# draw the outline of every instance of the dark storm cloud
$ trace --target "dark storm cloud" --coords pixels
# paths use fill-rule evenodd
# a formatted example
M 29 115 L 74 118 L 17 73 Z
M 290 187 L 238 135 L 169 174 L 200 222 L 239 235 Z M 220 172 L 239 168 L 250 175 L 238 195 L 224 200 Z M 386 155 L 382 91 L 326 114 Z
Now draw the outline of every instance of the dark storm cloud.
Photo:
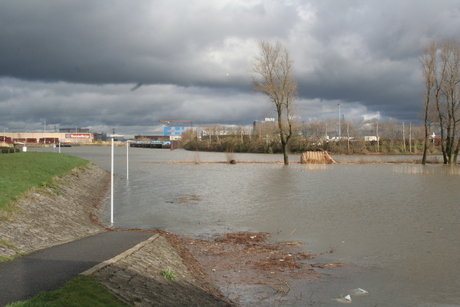
M 369 111 L 381 111 L 385 116 L 405 120 L 417 120 L 423 89 L 418 58 L 424 47 L 433 39 L 450 39 L 459 37 L 457 29 L 460 25 L 459 1 L 445 1 L 441 2 L 427 1 L 327 1 L 315 1 L 315 21 L 311 27 L 311 36 L 316 50 L 307 53 L 312 57 L 314 64 L 311 70 L 298 79 L 300 95 L 306 97 L 320 97 L 324 99 L 339 99 L 345 102 L 359 102 L 366 106 Z
M 38 82 L 18 81 L 14 79 L 2 79 L 0 83 L 0 114 L 3 126 L 12 131 L 39 130 L 43 129 L 43 122 L 45 118 L 50 130 L 55 125 L 59 127 L 98 127 L 105 126 L 105 131 L 114 127 L 123 127 L 116 130 L 122 133 L 144 133 L 154 126 L 161 126 L 158 120 L 175 119 L 193 120 L 201 124 L 227 123 L 244 124 L 251 123 L 254 119 L 255 114 L 261 117 L 260 106 L 265 106 L 265 101 L 251 94 L 237 93 L 227 93 L 223 96 L 217 91 L 211 88 L 179 87 L 172 85 L 145 85 L 136 91 L 131 93 L 132 86 L 123 86 L 111 84 L 103 85 L 72 84 L 62 82 L 45 84 Z M 4 118 L 14 118 L 14 122 L 6 120 Z M 156 133 L 162 133 L 159 127 Z M 223 121 L 216 122 L 216 118 Z
M 0 51 L 0 56 L 3 60 L 0 69 L 2 75 L 31 80 L 56 80 L 81 83 L 126 83 L 130 82 L 159 83 L 172 83 L 182 85 L 196 84 L 201 81 L 213 82 L 212 70 L 230 67 L 231 63 L 215 64 L 211 50 L 215 48 L 226 48 L 224 39 L 229 37 L 250 38 L 254 35 L 263 37 L 266 32 L 281 38 L 287 35 L 289 27 L 278 27 L 277 23 L 286 20 L 288 25 L 295 10 L 282 8 L 276 12 L 267 11 L 262 4 L 251 7 L 225 6 L 221 8 L 178 1 L 71 1 L 22 1 L 18 2 L 4 1 L 0 16 L 0 37 L 4 43 Z M 245 55 L 249 61 L 252 55 Z
M 170 117 L 213 123 L 247 124 L 271 112 L 266 99 L 251 92 L 251 61 L 258 51 L 257 44 L 259 40 L 282 41 L 290 51 L 294 62 L 295 76 L 299 84 L 299 109 L 303 119 L 332 116 L 338 103 L 344 103 L 343 110 L 350 116 L 367 117 L 373 114 L 416 122 L 421 104 L 422 86 L 418 57 L 424 46 L 433 39 L 441 40 L 457 37 L 460 24 L 460 0 L 428 1 L 378 1 L 366 0 L 334 1 L 330 0 L 304 1 L 299 0 L 281 1 L 242 0 L 214 1 L 145 0 L 135 1 L 79 1 L 73 0 L 51 1 L 0 1 L 0 124 L 11 127 L 33 126 L 45 117 L 49 123 L 61 125 L 137 127 L 131 129 L 145 129 L 158 124 L 158 120 Z

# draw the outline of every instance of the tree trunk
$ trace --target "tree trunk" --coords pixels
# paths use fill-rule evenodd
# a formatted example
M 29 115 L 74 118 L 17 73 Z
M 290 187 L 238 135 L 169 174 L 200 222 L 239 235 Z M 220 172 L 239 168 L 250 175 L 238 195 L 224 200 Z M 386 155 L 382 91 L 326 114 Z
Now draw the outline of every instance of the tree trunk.
M 425 133 L 424 138 L 423 156 L 422 159 L 422 165 L 425 165 L 426 163 L 427 158 L 428 144 L 429 141 L 428 136 L 428 126 L 426 118 L 425 117 L 424 130 Z
M 283 141 L 282 143 L 282 146 L 284 162 L 284 165 L 289 165 L 289 159 L 288 155 L 287 144 L 286 145 Z
M 458 155 L 460 148 L 460 137 L 457 141 L 457 145 L 454 152 L 454 156 L 453 163 L 450 164 L 456 165 L 457 163 Z
M 284 164 L 289 165 L 288 149 L 287 146 L 289 139 L 289 134 L 288 134 L 283 130 L 285 129 L 282 120 L 282 109 L 280 108 L 279 107 L 277 111 L 278 115 L 278 122 L 279 134 L 282 148 Z

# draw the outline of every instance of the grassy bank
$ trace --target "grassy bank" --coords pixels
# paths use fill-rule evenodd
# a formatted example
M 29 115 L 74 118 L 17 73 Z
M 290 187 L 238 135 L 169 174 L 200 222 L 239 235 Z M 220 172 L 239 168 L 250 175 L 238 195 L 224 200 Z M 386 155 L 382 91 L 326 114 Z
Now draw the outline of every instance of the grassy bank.
M 96 281 L 93 277 L 80 276 L 66 283 L 64 286 L 57 290 L 48 292 L 43 292 L 32 299 L 7 305 L 9 307 L 40 307 L 51 306 L 55 307 L 90 306 L 106 306 L 121 307 L 128 306 L 119 300 Z
M 73 169 L 85 165 L 89 163 L 89 161 L 77 157 L 64 154 L 50 153 L 26 152 L 25 153 L 7 154 L 0 155 L 0 210 L 4 209 L 9 204 L 13 203 L 21 195 L 33 187 L 45 187 L 51 183 L 54 177 L 63 175 Z
M 6 154 L 0 155 L 0 211 L 4 210 L 9 211 L 11 205 L 26 192 L 32 188 L 37 187 L 49 187 L 55 185 L 52 179 L 66 174 L 73 169 L 82 166 L 87 165 L 89 161 L 76 157 L 64 154 L 50 153 L 24 152 L 26 153 Z M 98 283 L 96 279 L 92 277 L 80 276 L 69 281 L 62 287 L 54 291 L 44 292 L 29 300 L 15 303 L 7 306 L 32 306 L 36 307 L 55 306 L 127 306 L 106 289 Z

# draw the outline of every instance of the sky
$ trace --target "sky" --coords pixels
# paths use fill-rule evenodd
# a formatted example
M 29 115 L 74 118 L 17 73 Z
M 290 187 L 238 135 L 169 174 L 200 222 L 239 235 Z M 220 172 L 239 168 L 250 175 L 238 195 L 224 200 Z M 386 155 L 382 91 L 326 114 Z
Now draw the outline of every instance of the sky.
M 118 0 L 93 1 L 87 0 L 0 0 L 0 131 L 38 131 L 72 127 L 89 128 L 93 131 L 129 135 L 162 134 L 165 120 L 191 120 L 194 126 L 220 124 L 247 126 L 258 120 L 274 116 L 274 109 L 266 97 L 253 91 L 251 65 L 258 54 L 260 41 L 280 42 L 287 48 L 294 63 L 294 77 L 298 84 L 297 113 L 302 121 L 336 119 L 340 116 L 350 121 L 395 119 L 400 122 L 420 122 L 423 92 L 423 82 L 419 59 L 424 47 L 434 40 L 458 39 L 460 35 L 460 0 L 311 0 L 138 0 L 134 1 Z

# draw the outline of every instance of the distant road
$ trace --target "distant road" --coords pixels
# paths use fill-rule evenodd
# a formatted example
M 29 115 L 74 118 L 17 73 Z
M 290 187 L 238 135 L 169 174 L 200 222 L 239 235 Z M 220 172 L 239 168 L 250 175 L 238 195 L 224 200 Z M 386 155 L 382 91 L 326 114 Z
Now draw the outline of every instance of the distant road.
M 74 277 L 97 264 L 113 257 L 147 239 L 154 234 L 150 232 L 118 231 L 109 231 L 61 245 L 35 252 L 8 262 L 0 263 L 0 306 L 4 306 L 13 302 L 29 299 L 43 291 L 55 290 Z

